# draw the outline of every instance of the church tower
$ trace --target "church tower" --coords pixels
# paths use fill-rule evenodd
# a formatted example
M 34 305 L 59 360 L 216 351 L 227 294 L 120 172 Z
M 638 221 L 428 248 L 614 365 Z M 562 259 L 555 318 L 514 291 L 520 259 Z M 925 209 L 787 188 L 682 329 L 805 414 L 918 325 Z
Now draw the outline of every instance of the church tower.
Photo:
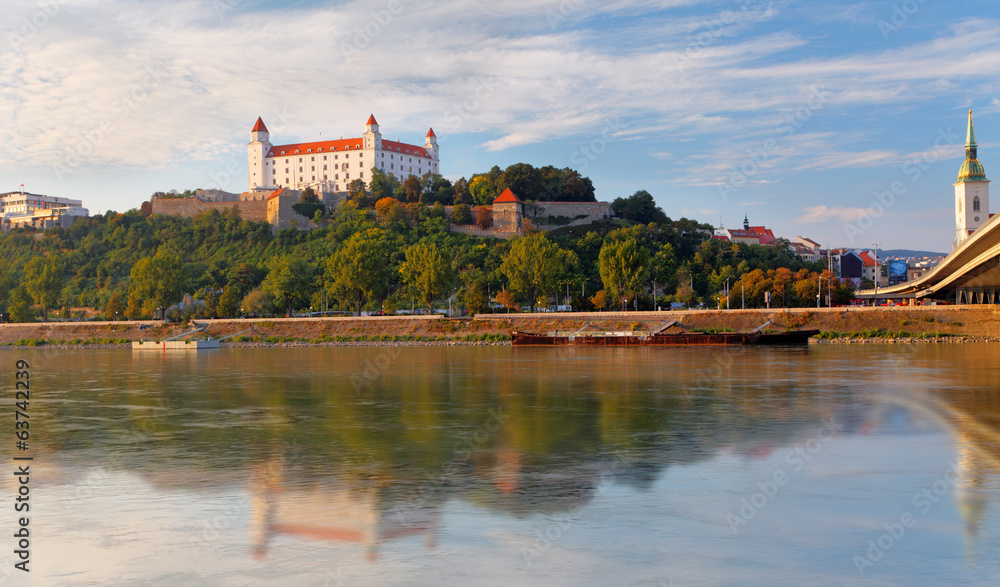
M 248 145 L 248 172 L 249 176 L 248 187 L 252 191 L 269 187 L 268 179 L 273 175 L 273 169 L 269 175 L 265 169 L 266 157 L 272 146 L 269 140 L 269 133 L 262 119 L 259 117 L 251 132 L 251 141 Z
M 977 145 L 975 139 L 972 111 L 970 109 L 968 119 L 967 139 L 965 148 L 966 157 L 961 167 L 955 184 L 956 218 L 956 232 L 953 246 L 953 250 L 958 248 L 972 233 L 989 219 L 989 182 L 985 175 L 984 168 L 977 158 Z

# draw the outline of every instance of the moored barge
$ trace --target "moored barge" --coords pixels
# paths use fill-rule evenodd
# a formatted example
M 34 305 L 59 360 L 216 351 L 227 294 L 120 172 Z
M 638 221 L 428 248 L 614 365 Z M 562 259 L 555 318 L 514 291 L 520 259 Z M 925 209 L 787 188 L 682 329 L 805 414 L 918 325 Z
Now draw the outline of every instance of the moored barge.
M 519 346 L 525 345 L 558 346 L 566 345 L 583 346 L 646 346 L 725 345 L 786 345 L 807 344 L 809 338 L 820 333 L 820 330 L 794 330 L 777 333 L 766 333 L 761 330 L 771 323 L 766 323 L 753 331 L 708 333 L 702 332 L 687 332 L 665 333 L 665 330 L 677 322 L 671 322 L 648 332 L 582 332 L 586 327 L 572 333 L 557 333 L 539 334 L 516 331 L 511 332 L 512 344 Z

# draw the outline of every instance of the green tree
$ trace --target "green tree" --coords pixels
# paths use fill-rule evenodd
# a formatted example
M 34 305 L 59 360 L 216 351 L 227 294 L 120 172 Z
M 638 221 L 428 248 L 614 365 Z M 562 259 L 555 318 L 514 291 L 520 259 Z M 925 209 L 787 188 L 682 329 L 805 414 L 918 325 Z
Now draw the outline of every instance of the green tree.
M 141 258 L 133 267 L 130 273 L 136 295 L 147 304 L 158 309 L 161 318 L 168 307 L 181 301 L 186 287 L 186 271 L 177 254 L 169 252 L 162 247 L 155 255 Z
M 300 198 L 300 203 L 311 204 L 315 204 L 319 202 L 319 198 L 315 192 L 312 187 L 306 187 L 302 192 Z
M 280 301 L 290 316 L 293 312 L 294 305 L 308 299 L 314 279 L 314 270 L 312 265 L 300 257 L 289 255 L 283 255 L 272 260 L 269 272 L 262 285 L 262 290 L 274 296 L 275 299 Z
M 612 202 L 611 207 L 619 217 L 639 224 L 658 223 L 666 223 L 670 221 L 662 210 L 656 204 L 651 194 L 644 190 L 639 190 L 627 198 L 617 198 Z
M 241 313 L 254 316 L 268 315 L 274 312 L 274 296 L 259 289 L 258 289 L 250 292 L 244 297 L 241 303 Z
M 644 247 L 640 246 L 634 237 L 623 240 L 611 240 L 604 243 L 599 256 L 599 270 L 605 291 L 612 300 L 621 304 L 624 310 L 626 300 L 636 298 L 643 289 L 648 275 L 649 250 Z
M 523 299 L 527 299 L 533 312 L 534 306 L 540 295 L 549 295 L 553 293 L 566 268 L 567 262 L 567 253 L 553 242 L 548 240 L 544 234 L 535 234 L 514 239 L 499 269 L 508 279 L 510 290 Z
M 402 187 L 406 202 L 419 202 L 422 192 L 422 186 L 419 178 L 411 175 L 403 182 Z
M 35 322 L 36 318 L 35 312 L 32 309 L 32 299 L 25 287 L 21 286 L 16 288 L 10 295 L 8 311 L 9 310 L 11 321 L 24 323 Z
M 427 306 L 429 311 L 433 313 L 433 303 L 449 290 L 453 279 L 450 263 L 434 243 L 418 243 L 406 249 L 404 262 L 399 269 L 403 284 L 412 291 L 418 292 L 420 300 Z
M 394 174 L 386 172 L 380 169 L 374 168 L 371 171 L 370 190 L 373 198 L 376 202 L 385 198 L 394 197 L 401 184 Z
M 125 309 L 120 292 L 115 289 L 106 305 L 104 315 L 106 320 L 114 320 L 117 318 L 125 318 Z
M 331 296 L 337 299 L 346 299 L 355 305 L 359 314 L 366 302 L 382 295 L 388 287 L 392 265 L 389 261 L 390 250 L 387 232 L 381 229 L 369 229 L 352 235 L 337 252 L 327 260 L 327 287 Z
M 453 208 L 450 220 L 453 224 L 462 225 L 471 224 L 473 220 L 470 207 L 468 204 L 456 204 Z
M 216 312 L 217 316 L 221 318 L 235 318 L 239 313 L 241 300 L 238 288 L 231 284 L 224 287 L 218 305 Z
M 63 275 L 64 263 L 57 257 L 50 256 L 46 258 L 40 257 L 33 258 L 27 265 L 25 271 L 27 275 L 26 288 L 36 304 L 42 306 L 44 321 L 48 320 L 48 309 L 57 304 L 65 282 Z
M 367 189 L 365 182 L 361 179 L 354 179 L 348 185 L 348 192 L 351 201 L 356 203 L 361 208 L 371 207 L 374 203 L 374 200 Z

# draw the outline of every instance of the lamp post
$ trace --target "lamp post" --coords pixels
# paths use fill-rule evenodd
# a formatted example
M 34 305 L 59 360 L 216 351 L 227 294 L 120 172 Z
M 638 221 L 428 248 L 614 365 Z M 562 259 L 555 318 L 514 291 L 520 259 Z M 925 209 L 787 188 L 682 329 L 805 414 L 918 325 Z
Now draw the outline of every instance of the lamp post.
M 118 319 L 118 315 L 119 313 L 117 310 L 115 313 L 115 320 L 117 323 Z
M 878 281 L 879 274 L 878 253 L 878 247 L 880 243 L 876 242 L 874 245 L 875 266 L 874 283 L 874 295 L 873 302 L 877 307 Z
M 817 308 L 820 308 L 821 294 L 821 284 L 824 279 L 829 282 L 831 278 L 820 276 L 818 280 L 817 287 Z
M 729 281 L 731 278 L 731 276 L 727 276 L 725 283 L 725 289 L 727 300 L 727 310 L 730 309 L 730 298 Z

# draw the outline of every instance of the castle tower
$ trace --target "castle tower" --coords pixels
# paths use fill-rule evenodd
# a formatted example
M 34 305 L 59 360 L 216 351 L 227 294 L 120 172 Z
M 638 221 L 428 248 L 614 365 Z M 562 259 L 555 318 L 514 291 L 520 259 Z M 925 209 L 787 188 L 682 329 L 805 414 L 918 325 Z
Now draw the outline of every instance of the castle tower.
M 274 173 L 268 174 L 265 168 L 266 157 L 272 146 L 269 140 L 269 133 L 262 119 L 259 117 L 251 132 L 251 141 L 248 145 L 248 173 L 249 177 L 248 186 L 250 191 L 269 187 L 268 179 Z
M 953 250 L 958 248 L 972 233 L 989 219 L 989 181 L 985 175 L 984 169 L 977 157 L 977 145 L 975 140 L 972 111 L 970 109 L 968 119 L 967 139 L 965 148 L 966 157 L 960 169 L 955 185 L 956 219 L 956 232 L 953 246 Z
M 424 148 L 434 161 L 438 161 L 438 146 L 436 136 L 432 128 L 428 132 L 426 136 Z
M 382 139 L 378 124 L 372 113 L 366 124 L 366 131 L 363 135 L 364 143 L 363 148 L 367 150 L 379 150 L 383 147 L 381 143 Z
M 750 227 L 748 219 L 748 215 L 747 217 L 746 213 L 743 222 L 743 230 L 749 230 Z

